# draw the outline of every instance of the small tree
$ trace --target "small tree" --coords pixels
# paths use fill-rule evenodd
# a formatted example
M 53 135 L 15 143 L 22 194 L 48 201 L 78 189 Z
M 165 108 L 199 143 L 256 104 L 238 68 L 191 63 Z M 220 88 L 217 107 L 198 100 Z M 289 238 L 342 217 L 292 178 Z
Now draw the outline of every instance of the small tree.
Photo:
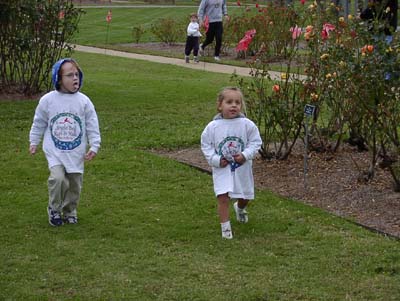
M 151 24 L 151 32 L 161 41 L 167 44 L 171 44 L 175 43 L 183 36 L 185 36 L 184 33 L 183 29 L 187 29 L 185 28 L 187 27 L 181 26 L 181 22 L 171 18 L 163 18 L 158 20 L 157 19 L 156 23 Z
M 135 43 L 139 43 L 142 36 L 145 32 L 145 30 L 142 25 L 136 25 L 138 26 L 133 26 L 132 31 L 132 36 L 133 40 Z

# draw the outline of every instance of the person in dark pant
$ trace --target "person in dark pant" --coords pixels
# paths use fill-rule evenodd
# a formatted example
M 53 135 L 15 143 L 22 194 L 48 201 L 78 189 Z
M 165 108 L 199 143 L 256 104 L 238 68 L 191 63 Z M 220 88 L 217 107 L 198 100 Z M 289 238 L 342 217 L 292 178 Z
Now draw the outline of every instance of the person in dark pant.
M 194 63 L 198 63 L 199 62 L 198 58 L 199 44 L 199 38 L 202 36 L 199 30 L 199 28 L 198 17 L 196 13 L 192 13 L 190 16 L 190 22 L 187 28 L 187 37 L 185 47 L 185 62 L 188 63 L 190 62 L 190 54 L 193 49 L 193 56 Z
M 220 61 L 220 53 L 222 44 L 223 28 L 223 17 L 225 17 L 228 21 L 229 19 L 227 12 L 226 0 L 202 0 L 199 6 L 198 14 L 200 21 L 200 26 L 203 26 L 207 22 L 209 25 L 208 29 L 206 33 L 206 38 L 204 42 L 200 45 L 200 53 L 202 53 L 206 47 L 208 45 L 212 43 L 215 38 L 216 44 L 214 54 L 214 58 L 216 61 Z

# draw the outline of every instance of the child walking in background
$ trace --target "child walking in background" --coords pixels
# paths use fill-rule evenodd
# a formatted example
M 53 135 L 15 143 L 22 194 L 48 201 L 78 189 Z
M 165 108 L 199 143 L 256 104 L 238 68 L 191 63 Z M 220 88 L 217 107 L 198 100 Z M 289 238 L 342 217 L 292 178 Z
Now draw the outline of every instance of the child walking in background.
M 185 62 L 188 63 L 190 62 L 190 55 L 193 49 L 193 59 L 195 63 L 199 62 L 198 58 L 199 44 L 199 38 L 202 36 L 199 30 L 199 28 L 198 17 L 196 13 L 192 13 L 190 16 L 190 22 L 187 28 L 187 37 L 185 47 Z
M 55 63 L 52 69 L 52 80 L 55 90 L 48 93 L 41 98 L 36 109 L 29 137 L 30 141 L 30 154 L 35 154 L 43 136 L 43 150 L 47 159 L 50 172 L 48 180 L 49 199 L 47 211 L 50 225 L 55 226 L 60 226 L 64 223 L 74 224 L 78 223 L 77 211 L 82 185 L 85 160 L 92 160 L 96 155 L 100 147 L 101 140 L 97 115 L 94 107 L 90 99 L 79 91 L 82 85 L 83 73 L 75 60 L 68 58 L 64 58 Z M 87 139 L 91 147 L 87 151 Z
M 228 87 L 221 90 L 217 99 L 217 107 L 218 113 L 210 123 L 206 127 L 201 136 L 201 149 L 212 170 L 214 189 L 218 203 L 218 212 L 221 225 L 222 237 L 228 239 L 233 238 L 229 215 L 229 204 L 231 199 L 236 199 L 234 206 L 237 221 L 241 223 L 248 223 L 248 215 L 246 208 L 249 201 L 254 199 L 254 182 L 252 170 L 252 160 L 260 149 L 262 142 L 257 126 L 242 113 L 246 110 L 243 95 L 240 89 L 235 87 Z

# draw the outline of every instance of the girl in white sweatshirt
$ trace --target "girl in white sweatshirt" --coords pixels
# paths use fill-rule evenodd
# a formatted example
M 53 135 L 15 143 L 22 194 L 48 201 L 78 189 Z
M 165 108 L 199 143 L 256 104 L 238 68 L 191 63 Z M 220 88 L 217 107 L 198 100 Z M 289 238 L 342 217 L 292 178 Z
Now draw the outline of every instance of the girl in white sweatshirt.
M 81 192 L 85 160 L 92 160 L 96 155 L 100 147 L 101 140 L 97 115 L 93 104 L 89 98 L 78 90 L 82 87 L 83 74 L 77 63 L 72 59 L 66 58 L 55 63 L 52 70 L 52 81 L 56 89 L 42 96 L 36 109 L 29 137 L 30 141 L 29 151 L 33 156 L 37 151 L 38 146 L 43 138 L 43 148 L 48 164 L 50 175 L 48 179 L 49 199 L 47 208 L 50 226 L 60 226 L 64 223 L 77 224 L 77 209 Z
M 237 220 L 242 223 L 248 223 L 248 216 L 245 208 L 250 200 L 254 199 L 254 181 L 252 171 L 252 160 L 260 149 L 262 142 L 257 126 L 243 114 L 245 105 L 242 92 L 238 88 L 232 87 L 226 87 L 219 93 L 217 101 L 217 109 L 219 113 L 214 118 L 206 127 L 201 136 L 201 148 L 204 155 L 212 169 L 214 189 L 218 202 L 218 210 L 223 238 L 229 239 L 233 238 L 229 217 L 229 205 L 230 199 L 237 199 L 234 205 Z

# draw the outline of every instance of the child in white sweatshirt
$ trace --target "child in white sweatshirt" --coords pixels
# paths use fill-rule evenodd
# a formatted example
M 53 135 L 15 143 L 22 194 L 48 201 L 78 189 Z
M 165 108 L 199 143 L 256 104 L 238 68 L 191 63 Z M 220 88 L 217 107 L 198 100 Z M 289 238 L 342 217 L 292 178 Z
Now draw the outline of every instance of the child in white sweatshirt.
M 52 69 L 52 81 L 56 89 L 42 96 L 36 109 L 29 137 L 30 141 L 29 151 L 34 156 L 43 137 L 43 150 L 47 159 L 50 172 L 48 180 L 49 199 L 47 209 L 50 226 L 60 226 L 64 223 L 74 224 L 78 223 L 77 208 L 80 198 L 82 185 L 85 160 L 92 160 L 96 155 L 100 147 L 101 140 L 97 115 L 93 104 L 89 98 L 79 91 L 82 85 L 83 73 L 75 60 L 68 58 L 64 58 L 55 63 Z M 87 145 L 89 141 L 89 150 Z
M 214 118 L 206 127 L 201 136 L 201 148 L 204 155 L 212 169 L 214 189 L 218 202 L 218 210 L 223 238 L 229 239 L 233 238 L 229 215 L 229 203 L 231 199 L 237 199 L 234 205 L 237 221 L 244 223 L 248 223 L 248 215 L 245 208 L 250 200 L 254 199 L 254 181 L 252 171 L 252 160 L 260 149 L 262 142 L 257 126 L 242 113 L 245 107 L 243 95 L 239 88 L 231 87 L 226 87 L 219 93 L 217 101 L 217 109 L 219 113 Z
M 199 28 L 198 17 L 196 13 L 192 13 L 190 16 L 190 22 L 187 28 L 187 37 L 185 47 L 185 62 L 188 63 L 190 62 L 190 55 L 193 49 L 193 59 L 195 63 L 199 62 L 198 58 L 199 46 L 199 38 L 202 36 L 199 30 Z

